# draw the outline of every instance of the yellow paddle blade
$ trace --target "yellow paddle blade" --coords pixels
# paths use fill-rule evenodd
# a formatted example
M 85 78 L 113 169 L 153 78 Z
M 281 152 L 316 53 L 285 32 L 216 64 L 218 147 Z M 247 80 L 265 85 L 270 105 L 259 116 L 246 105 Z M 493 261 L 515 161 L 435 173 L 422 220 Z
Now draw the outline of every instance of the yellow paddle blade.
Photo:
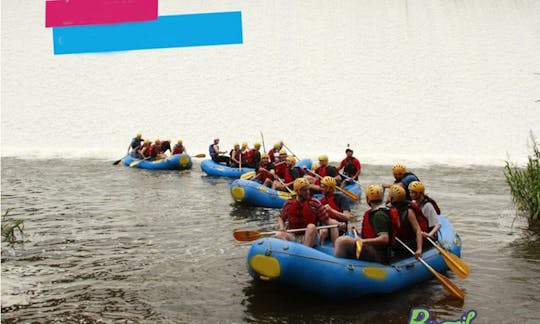
M 206 154 L 202 153 L 192 156 L 198 158 L 202 158 L 206 157 Z
M 435 276 L 441 283 L 446 290 L 451 294 L 461 299 L 464 299 L 465 294 L 463 290 L 458 287 L 451 281 L 446 277 L 435 270 L 432 267 L 428 266 L 428 268 Z
M 359 199 L 357 195 L 356 195 L 350 191 L 346 189 L 342 188 L 338 186 L 336 186 L 337 189 L 341 191 L 344 195 L 356 202 Z
M 431 242 L 440 253 L 443 257 L 445 262 L 451 271 L 455 273 L 459 278 L 464 279 L 469 275 L 470 271 L 470 267 L 462 260 L 454 254 L 449 252 L 445 250 L 428 237 L 427 239 Z
M 241 241 L 253 241 L 257 239 L 263 235 L 260 232 L 248 230 L 238 230 L 233 232 L 233 235 L 236 240 Z
M 241 175 L 240 178 L 246 180 L 244 179 L 249 179 L 256 175 L 256 172 L 254 171 L 249 171 L 251 172 L 247 172 Z
M 140 160 L 138 161 L 133 162 L 128 166 L 130 167 L 134 167 L 141 163 L 141 162 L 145 160 Z
M 356 259 L 360 259 L 361 252 L 362 250 L 363 244 L 362 240 L 356 240 Z

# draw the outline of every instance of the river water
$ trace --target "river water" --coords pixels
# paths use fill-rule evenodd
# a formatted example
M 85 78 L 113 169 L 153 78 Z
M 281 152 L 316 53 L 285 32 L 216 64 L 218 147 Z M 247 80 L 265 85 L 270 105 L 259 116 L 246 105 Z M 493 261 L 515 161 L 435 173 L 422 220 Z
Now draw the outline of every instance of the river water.
M 429 309 L 437 320 L 458 319 L 465 312 L 474 310 L 478 313 L 475 323 L 537 323 L 540 291 L 540 238 L 527 231 L 525 219 L 514 220 L 514 211 L 501 167 L 466 167 L 432 166 L 413 170 L 426 184 L 428 193 L 437 199 L 441 208 L 463 240 L 463 260 L 471 266 L 471 275 L 463 281 L 449 272 L 447 276 L 467 292 L 463 303 L 449 296 L 436 279 L 392 295 L 372 296 L 349 301 L 330 301 L 257 283 L 247 274 L 246 255 L 250 244 L 235 241 L 231 234 L 234 229 L 276 230 L 278 210 L 237 206 L 228 192 L 230 179 L 205 177 L 196 159 L 193 170 L 186 171 L 148 171 L 112 165 L 112 161 L 85 159 L 32 159 L 2 158 L 2 210 L 13 208 L 8 217 L 24 219 L 24 241 L 11 246 L 2 242 L 2 322 L 71 322 L 90 323 L 96 322 L 237 323 L 406 323 L 411 309 L 418 306 Z M 364 185 L 391 180 L 390 166 L 364 165 L 361 181 Z M 366 207 L 364 202 L 353 210 L 361 215 Z

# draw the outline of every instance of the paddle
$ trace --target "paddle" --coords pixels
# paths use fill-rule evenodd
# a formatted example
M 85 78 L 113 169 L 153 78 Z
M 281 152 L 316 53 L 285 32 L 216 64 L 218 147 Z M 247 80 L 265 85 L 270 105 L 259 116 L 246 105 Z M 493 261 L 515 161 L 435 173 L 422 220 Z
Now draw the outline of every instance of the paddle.
M 255 176 L 256 176 L 256 171 L 249 171 L 251 172 L 247 172 L 241 175 L 240 178 L 246 180 L 250 179 Z
M 451 271 L 455 273 L 459 277 L 463 279 L 467 277 L 470 273 L 470 269 L 468 265 L 462 260 L 454 254 L 449 252 L 445 250 L 441 247 L 429 237 L 426 237 L 429 241 L 440 253 L 443 257 L 445 262 Z
M 464 291 L 462 290 L 446 277 L 438 272 L 428 264 L 419 256 L 418 259 L 440 282 L 447 291 L 454 296 L 464 300 Z M 406 244 L 396 237 L 395 239 L 408 250 L 411 254 L 415 255 L 414 251 L 412 251 Z
M 359 182 L 350 177 L 347 176 L 343 173 L 337 173 L 341 176 L 347 181 L 352 182 L 359 184 Z
M 359 200 L 358 196 L 346 189 L 339 187 L 341 186 L 336 186 L 336 190 L 337 189 L 343 193 L 346 196 L 352 200 L 356 202 Z M 316 176 L 320 179 L 324 178 L 322 177 L 318 174 L 304 167 L 304 169 L 307 172 Z
M 235 230 L 233 233 L 234 238 L 239 241 L 253 241 L 263 236 L 267 236 L 276 234 L 281 231 L 261 232 L 250 230 Z M 301 228 L 299 229 L 295 229 L 287 230 L 288 233 L 300 232 L 308 230 L 305 228 Z M 334 225 L 317 226 L 317 229 L 332 228 L 339 226 L 336 224 Z
M 363 241 L 361 240 L 357 240 L 355 241 L 356 247 L 356 259 L 360 259 L 361 251 L 362 251 Z M 355 238 L 358 238 L 358 235 L 355 227 L 352 227 L 352 228 L 354 235 Z
M 199 153 L 201 154 L 198 154 L 191 157 L 200 158 L 205 158 L 206 156 L 207 155 L 203 153 Z
M 137 166 L 137 165 L 146 160 L 150 159 L 150 157 L 148 157 L 144 158 L 144 159 L 133 162 L 128 166 L 131 168 Z
M 298 160 L 302 160 L 296 155 L 283 143 L 283 145 L 294 157 Z
M 264 153 L 266 153 L 265 143 L 264 141 L 264 137 L 262 131 L 260 131 L 260 135 L 261 135 L 262 142 Z
M 113 165 L 118 165 L 123 159 L 124 158 L 117 160 L 114 162 L 113 161 Z

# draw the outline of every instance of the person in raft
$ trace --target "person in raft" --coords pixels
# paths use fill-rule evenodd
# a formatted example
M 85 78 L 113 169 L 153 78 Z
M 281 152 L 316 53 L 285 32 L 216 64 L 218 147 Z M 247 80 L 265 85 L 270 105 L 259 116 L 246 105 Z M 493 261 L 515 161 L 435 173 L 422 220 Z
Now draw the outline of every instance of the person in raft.
M 256 174 L 255 179 L 260 183 L 268 187 L 272 187 L 273 180 L 275 176 L 275 172 L 273 164 L 269 161 L 269 155 L 266 153 L 261 153 L 261 160 L 256 168 Z
M 395 184 L 399 185 L 405 190 L 406 194 L 406 199 L 411 201 L 411 198 L 408 187 L 411 182 L 416 181 L 420 181 L 418 177 L 412 172 L 407 172 L 407 168 L 402 163 L 397 163 L 393 166 L 392 171 L 394 178 L 394 183 L 383 183 L 383 188 L 389 188 Z
M 141 143 L 145 142 L 144 141 L 142 138 L 142 134 L 141 133 L 137 133 L 136 136 L 131 141 L 130 145 L 128 146 L 127 153 L 128 155 L 131 151 L 132 153 L 132 157 L 137 158 L 139 158 L 139 151 L 141 148 Z
M 241 164 L 242 155 L 239 143 L 235 143 L 233 147 L 229 153 L 230 159 L 230 166 L 234 168 L 238 168 L 242 165 Z
M 320 200 L 324 206 L 329 216 L 339 222 L 344 222 L 344 226 L 339 229 L 339 235 L 343 235 L 348 227 L 348 222 L 354 220 L 354 216 L 351 212 L 351 209 L 347 199 L 344 195 L 336 195 L 336 188 L 337 184 L 335 179 L 329 176 L 325 176 L 321 181 L 321 189 L 323 196 Z M 328 236 L 328 229 L 321 229 L 319 232 L 321 244 L 325 241 Z
M 217 163 L 224 163 L 228 166 L 230 165 L 230 161 L 229 157 L 222 155 L 228 153 L 225 151 L 221 151 L 219 147 L 219 143 L 220 139 L 219 138 L 215 138 L 212 145 L 211 143 L 209 146 L 209 154 L 212 160 Z
M 428 232 L 422 232 L 423 237 L 429 237 L 437 241 L 437 233 L 441 226 L 438 217 L 440 215 L 440 211 L 438 206 L 436 202 L 431 198 L 425 194 L 425 187 L 423 183 L 419 181 L 414 181 L 409 184 L 409 191 L 412 198 L 417 204 L 420 208 L 424 216 L 428 222 Z
M 184 147 L 183 142 L 180 138 L 174 146 L 172 152 L 173 156 L 175 154 L 187 154 L 187 152 L 185 146 Z
M 275 236 L 280 239 L 302 243 L 307 246 L 312 247 L 316 245 L 320 242 L 316 225 L 318 223 L 326 225 L 340 225 L 337 221 L 329 217 L 323 205 L 315 198 L 310 195 L 310 185 L 306 178 L 299 178 L 295 180 L 293 187 L 296 193 L 293 197 L 289 198 L 285 203 L 278 217 L 279 231 Z M 337 237 L 338 233 L 337 226 L 330 229 L 331 237 Z M 297 232 L 291 233 L 287 232 L 287 224 L 289 229 L 301 229 L 305 228 L 305 232 Z
M 160 142 L 160 150 L 164 158 L 168 157 L 167 156 L 167 152 L 172 152 L 171 145 L 171 140 L 169 139 L 165 140 Z
M 346 158 L 342 160 L 340 164 L 336 169 L 338 173 L 342 170 L 345 177 L 341 177 L 345 180 L 341 182 L 341 187 L 345 187 L 346 185 L 355 182 L 353 181 L 358 181 L 358 177 L 360 176 L 361 170 L 361 163 L 357 158 L 353 156 L 353 149 L 347 148 L 345 152 L 346 154 Z
M 253 168 L 256 168 L 259 164 L 261 160 L 261 154 L 260 150 L 261 144 L 255 141 L 254 146 L 249 152 L 248 155 L 250 163 L 246 166 Z
M 378 185 L 369 185 L 366 190 L 366 201 L 370 208 L 364 214 L 362 224 L 361 238 L 355 238 L 348 236 L 342 236 L 338 237 L 335 243 L 334 256 L 341 258 L 345 258 L 358 259 L 366 261 L 371 261 L 388 264 L 390 260 L 391 254 L 392 239 L 394 230 L 391 213 L 394 213 L 394 219 L 396 219 L 396 212 L 387 207 L 383 203 L 383 188 Z
M 423 237 L 422 232 L 426 232 L 428 230 L 427 221 L 417 204 L 406 199 L 406 193 L 402 186 L 396 184 L 391 186 L 389 195 L 392 207 L 395 207 L 400 217 L 400 226 L 399 230 L 395 235 L 414 251 L 416 257 L 420 257 L 422 253 L 423 243 Z M 394 254 L 396 257 L 401 258 L 409 256 L 411 253 L 400 244 L 395 244 L 393 248 Z

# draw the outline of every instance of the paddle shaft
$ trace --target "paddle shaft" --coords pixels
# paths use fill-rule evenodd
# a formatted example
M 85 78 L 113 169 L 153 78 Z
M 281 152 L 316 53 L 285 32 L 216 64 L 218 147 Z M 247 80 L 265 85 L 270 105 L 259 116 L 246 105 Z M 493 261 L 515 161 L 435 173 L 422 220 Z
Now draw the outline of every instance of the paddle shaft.
M 458 287 L 453 284 L 449 279 L 438 272 L 420 257 L 416 258 L 438 279 L 446 290 L 453 295 L 461 299 L 464 299 L 464 292 Z M 394 238 L 413 255 L 416 253 L 410 248 L 402 241 L 398 237 Z
M 339 187 L 341 186 L 336 186 L 336 189 L 342 192 L 346 196 L 352 200 L 357 201 L 358 201 L 359 198 L 353 193 L 346 189 Z M 309 173 L 314 175 L 320 179 L 322 180 L 324 178 L 318 174 L 317 173 L 307 169 L 306 167 L 303 168 Z
M 264 152 L 265 154 L 266 152 L 264 137 L 262 131 L 260 131 L 261 138 Z

